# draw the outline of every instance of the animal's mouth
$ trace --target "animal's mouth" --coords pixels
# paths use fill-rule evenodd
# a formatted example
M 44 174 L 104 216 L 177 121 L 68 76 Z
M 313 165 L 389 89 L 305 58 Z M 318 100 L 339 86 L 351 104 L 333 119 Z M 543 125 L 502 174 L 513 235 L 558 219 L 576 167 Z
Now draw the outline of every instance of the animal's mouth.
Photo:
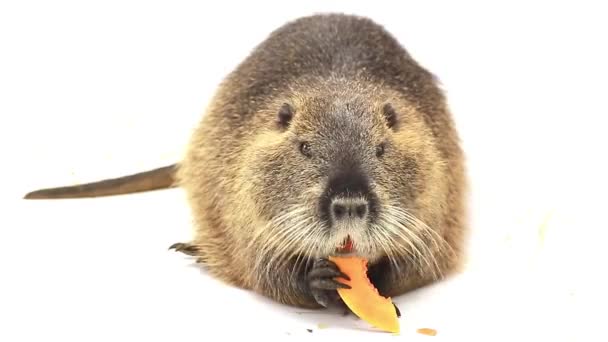
M 364 258 L 369 262 L 373 262 L 377 260 L 381 256 L 371 251 L 369 251 L 364 244 L 358 246 L 356 241 L 352 239 L 348 234 L 335 250 L 333 254 L 337 257 L 351 257 Z
M 339 245 L 336 251 L 336 252 L 340 254 L 349 254 L 353 252 L 353 242 L 349 235 L 342 241 L 342 242 L 340 246 Z

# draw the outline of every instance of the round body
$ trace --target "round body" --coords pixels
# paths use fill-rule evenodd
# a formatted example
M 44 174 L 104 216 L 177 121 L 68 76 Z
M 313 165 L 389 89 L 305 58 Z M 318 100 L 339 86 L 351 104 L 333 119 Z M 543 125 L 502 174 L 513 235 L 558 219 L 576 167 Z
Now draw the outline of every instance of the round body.
M 306 280 L 314 261 L 338 253 L 337 248 L 347 240 L 351 247 L 349 252 L 368 259 L 370 279 L 384 296 L 395 296 L 437 280 L 456 270 L 462 262 L 465 231 L 464 206 L 465 181 L 463 159 L 458 136 L 444 98 L 433 76 L 413 59 L 390 34 L 367 18 L 329 13 L 297 19 L 274 31 L 223 81 L 195 132 L 177 174 L 179 184 L 187 193 L 195 224 L 195 235 L 192 241 L 200 261 L 213 276 L 240 287 L 252 290 L 286 304 L 308 307 L 320 306 Z

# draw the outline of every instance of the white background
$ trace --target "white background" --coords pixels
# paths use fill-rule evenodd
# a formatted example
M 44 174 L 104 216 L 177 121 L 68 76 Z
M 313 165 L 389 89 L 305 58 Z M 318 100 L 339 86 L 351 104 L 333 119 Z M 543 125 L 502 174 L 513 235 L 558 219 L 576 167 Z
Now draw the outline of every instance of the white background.
M 606 132 L 606 10 L 589 2 L 474 2 L 295 1 L 291 2 L 113 1 L 3 1 L 0 6 L 0 135 L 3 160 L 0 220 L 0 341 L 142 341 L 157 337 L 161 340 L 212 341 L 214 333 L 238 337 L 302 337 L 336 339 L 337 335 L 367 338 L 462 340 L 477 337 L 493 340 L 534 337 L 546 340 L 584 340 L 602 333 L 602 312 L 592 314 L 590 307 L 604 308 L 606 244 Z M 192 266 L 190 259 L 166 250 L 171 243 L 190 239 L 189 209 L 180 190 L 90 200 L 24 202 L 20 198 L 31 189 L 97 180 L 177 162 L 193 128 L 220 80 L 270 32 L 292 18 L 329 10 L 370 16 L 391 31 L 421 63 L 442 79 L 467 154 L 471 191 L 471 252 L 469 269 L 459 278 L 395 299 L 403 313 L 401 336 L 370 331 L 364 322 L 325 312 L 312 314 L 274 304 L 251 293 L 223 285 Z M 418 327 L 437 328 L 438 335 L 430 338 L 414 333 Z

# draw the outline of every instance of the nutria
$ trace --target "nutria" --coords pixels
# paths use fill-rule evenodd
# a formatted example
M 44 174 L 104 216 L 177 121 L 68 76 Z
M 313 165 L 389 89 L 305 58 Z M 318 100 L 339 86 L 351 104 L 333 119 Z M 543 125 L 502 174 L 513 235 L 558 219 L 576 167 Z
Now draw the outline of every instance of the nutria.
M 434 76 L 417 62 L 386 29 L 366 17 L 340 14 L 319 14 L 296 19 L 277 29 L 222 81 L 195 131 L 180 163 L 152 172 L 164 186 L 178 186 L 185 190 L 194 220 L 194 235 L 191 241 L 173 244 L 171 248 L 195 256 L 211 275 L 229 284 L 254 291 L 284 304 L 310 308 L 325 307 L 339 302 L 336 289 L 344 286 L 338 279 L 345 276 L 328 257 L 335 253 L 348 253 L 365 257 L 369 264 L 369 277 L 381 295 L 393 297 L 432 283 L 459 270 L 464 260 L 466 179 L 463 153 L 455 126 L 444 96 Z M 76 186 L 35 192 L 29 198 L 96 196 L 89 185 L 84 195 Z M 133 192 L 119 189 L 120 179 L 105 183 L 103 195 Z M 140 190 L 150 190 L 158 187 L 140 180 Z M 347 250 L 337 248 L 345 243 L 352 247 Z

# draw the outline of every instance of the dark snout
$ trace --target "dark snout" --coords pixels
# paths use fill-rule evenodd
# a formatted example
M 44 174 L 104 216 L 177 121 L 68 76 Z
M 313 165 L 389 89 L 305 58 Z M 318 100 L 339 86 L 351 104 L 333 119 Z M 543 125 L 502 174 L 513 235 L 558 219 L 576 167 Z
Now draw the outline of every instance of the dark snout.
M 325 191 L 320 201 L 320 210 L 322 218 L 332 226 L 345 223 L 348 224 L 366 223 L 373 218 L 376 208 L 376 199 L 370 188 L 370 183 L 368 177 L 358 169 L 350 168 L 350 169 L 335 173 L 329 178 Z

